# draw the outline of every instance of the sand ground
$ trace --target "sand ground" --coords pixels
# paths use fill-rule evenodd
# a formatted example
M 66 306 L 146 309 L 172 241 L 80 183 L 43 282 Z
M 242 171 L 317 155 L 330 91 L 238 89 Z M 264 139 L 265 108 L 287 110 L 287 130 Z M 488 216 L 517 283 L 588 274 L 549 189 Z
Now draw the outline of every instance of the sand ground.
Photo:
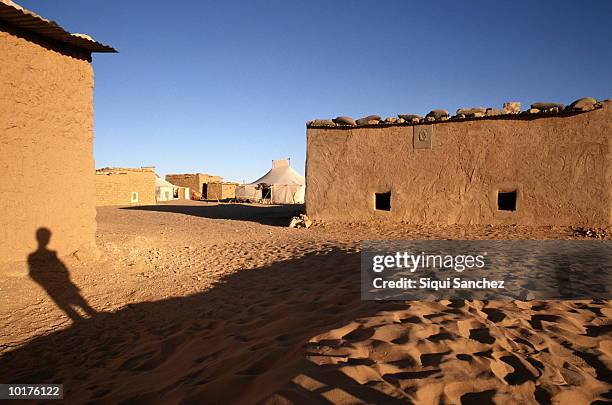
M 548 403 L 587 404 L 612 401 L 612 307 L 609 302 L 573 301 L 507 301 L 363 302 L 359 293 L 359 240 L 377 239 L 579 239 L 570 228 L 489 227 L 340 224 L 318 224 L 309 230 L 283 227 L 297 208 L 183 202 L 136 208 L 99 207 L 97 240 L 100 258 L 79 254 L 61 259 L 71 279 L 31 280 L 26 263 L 3 267 L 0 282 L 0 382 L 51 382 L 64 383 L 66 403 L 215 403 L 318 403 L 525 404 Z M 85 300 L 71 318 L 56 305 L 67 295 Z

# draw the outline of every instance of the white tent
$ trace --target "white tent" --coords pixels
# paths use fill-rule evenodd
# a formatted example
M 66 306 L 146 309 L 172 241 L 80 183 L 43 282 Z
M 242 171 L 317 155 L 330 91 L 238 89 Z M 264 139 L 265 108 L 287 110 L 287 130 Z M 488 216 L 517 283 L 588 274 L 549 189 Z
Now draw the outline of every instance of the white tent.
M 253 200 L 257 201 L 262 200 L 268 200 L 274 204 L 300 204 L 304 203 L 305 188 L 305 178 L 290 167 L 288 159 L 272 160 L 272 169 L 263 176 L 252 183 L 237 186 L 236 191 L 236 198 L 239 200 Z
M 156 176 L 155 182 L 156 194 L 156 201 L 166 201 L 175 200 L 175 189 L 178 189 L 178 187 L 161 178 Z

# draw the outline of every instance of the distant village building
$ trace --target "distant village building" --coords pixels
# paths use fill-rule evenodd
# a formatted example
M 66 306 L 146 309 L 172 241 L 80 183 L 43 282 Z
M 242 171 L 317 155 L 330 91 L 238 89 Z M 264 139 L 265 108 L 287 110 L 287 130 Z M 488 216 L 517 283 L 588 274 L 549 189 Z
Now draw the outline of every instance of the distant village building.
M 177 186 L 161 178 L 156 176 L 155 182 L 156 192 L 156 202 L 169 201 L 185 199 L 190 199 L 190 193 L 189 188 Z
M 201 173 L 195 173 L 193 174 L 170 174 L 165 176 L 166 181 L 178 186 L 189 188 L 193 196 L 198 196 L 194 199 L 206 198 L 208 193 L 207 188 L 209 183 L 218 183 L 223 181 L 222 177 Z
M 305 178 L 295 171 L 290 165 L 289 159 L 272 160 L 272 168 L 263 176 L 249 184 L 243 184 L 236 187 L 236 199 L 240 201 L 247 201 L 264 202 L 275 204 L 304 204 L 306 184 Z
M 161 177 L 155 177 L 155 182 L 156 202 L 165 201 L 170 201 L 175 199 L 174 195 L 176 187 L 172 184 L 160 178 Z
M 309 122 L 307 129 L 306 211 L 310 219 L 352 221 L 402 221 L 421 224 L 492 224 L 608 226 L 612 223 L 612 102 L 584 98 L 567 107 L 551 103 L 535 103 L 521 114 L 519 103 L 508 103 L 503 111 L 483 108 L 461 109 L 451 118 L 446 111 L 436 110 L 424 117 L 403 115 L 382 120 L 375 115 L 355 121 L 347 117 Z
M 96 206 L 124 205 L 154 205 L 156 202 L 156 180 L 157 176 L 152 168 L 103 168 L 95 171 Z
M 204 199 L 211 200 L 219 200 L 217 201 L 231 200 L 235 199 L 236 195 L 236 189 L 237 183 L 231 182 L 213 182 L 207 184 L 207 193 Z
M 47 227 L 52 233 L 50 248 L 57 251 L 60 256 L 69 254 L 77 250 L 94 249 L 96 224 L 93 147 L 93 92 L 94 80 L 91 59 L 92 52 L 117 52 L 111 47 L 100 43 L 83 34 L 71 34 L 53 22 L 43 18 L 9 0 L 0 0 L 0 131 L 0 261 L 22 261 L 37 247 L 35 235 L 38 228 Z
M 175 199 L 184 200 L 190 200 L 191 198 L 191 192 L 189 188 L 187 187 L 177 186 L 174 191 L 174 195 Z

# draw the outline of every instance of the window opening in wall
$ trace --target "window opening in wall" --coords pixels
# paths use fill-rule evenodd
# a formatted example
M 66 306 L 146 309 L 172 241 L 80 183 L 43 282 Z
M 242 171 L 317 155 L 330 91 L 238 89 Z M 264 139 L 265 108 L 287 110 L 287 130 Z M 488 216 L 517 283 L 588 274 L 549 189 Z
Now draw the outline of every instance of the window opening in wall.
M 138 197 L 138 192 L 132 192 L 131 198 L 131 202 L 133 203 L 137 203 L 139 201 Z
M 391 209 L 391 192 L 386 192 L 384 193 L 375 193 L 375 209 L 377 210 L 390 211 Z
M 498 199 L 497 197 L 498 210 L 503 211 L 516 211 L 517 195 L 517 191 L 502 192 L 498 191 Z

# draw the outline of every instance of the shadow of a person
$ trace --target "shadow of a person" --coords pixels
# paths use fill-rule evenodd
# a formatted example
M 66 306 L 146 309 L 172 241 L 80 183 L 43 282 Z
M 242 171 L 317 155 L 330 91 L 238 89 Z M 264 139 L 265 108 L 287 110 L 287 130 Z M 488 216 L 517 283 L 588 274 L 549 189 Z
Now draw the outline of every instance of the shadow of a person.
M 62 261 L 57 258 L 57 252 L 46 249 L 51 237 L 51 232 L 48 228 L 41 227 L 36 232 L 36 238 L 38 242 L 38 249 L 28 256 L 29 276 L 43 288 L 58 307 L 62 310 L 75 322 L 84 319 L 75 309 L 75 307 L 81 308 L 87 315 L 93 316 L 97 313 L 80 294 L 79 289 L 70 279 L 70 276 L 67 268 Z

